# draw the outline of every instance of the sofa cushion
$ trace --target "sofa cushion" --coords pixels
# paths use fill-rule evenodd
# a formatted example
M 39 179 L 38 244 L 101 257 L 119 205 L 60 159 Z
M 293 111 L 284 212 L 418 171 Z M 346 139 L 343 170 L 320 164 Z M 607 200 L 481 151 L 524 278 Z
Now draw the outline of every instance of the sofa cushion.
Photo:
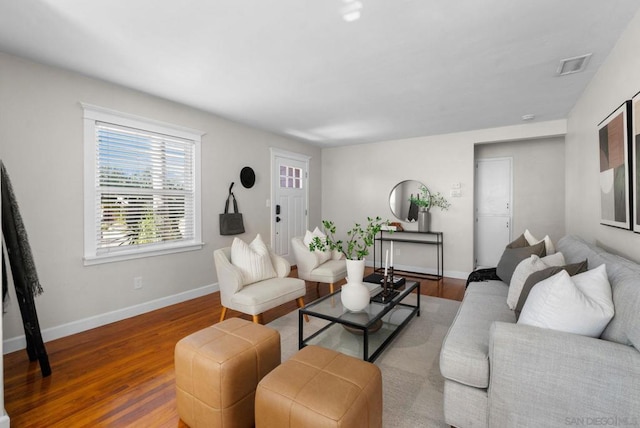
M 532 273 L 526 280 L 521 291 L 517 304 L 515 308 L 516 318 L 518 318 L 526 300 L 532 288 L 538 283 L 558 273 L 562 270 L 565 270 L 571 276 L 587 271 L 588 266 L 587 259 L 582 262 L 561 266 L 552 266 L 536 272 Z
M 606 253 L 602 258 L 607 267 L 607 271 L 611 285 L 616 313 L 601 336 L 602 339 L 609 340 L 633 346 L 640 351 L 640 318 L 639 314 L 640 302 L 640 265 L 618 256 Z
M 601 338 L 626 345 L 631 345 L 640 351 L 640 323 L 638 319 L 638 308 L 640 308 L 640 265 L 624 258 L 608 253 L 601 248 L 586 242 L 580 238 L 572 235 L 568 235 L 557 241 L 557 249 L 563 252 L 568 263 L 578 262 L 586 258 L 590 266 L 596 266 L 602 263 L 606 263 L 609 280 L 611 285 L 615 310 L 615 315 L 602 333 Z
M 490 328 L 493 322 L 500 321 L 515 323 L 515 313 L 508 308 L 506 301 L 508 286 L 500 281 L 472 282 L 468 288 L 455 320 L 448 332 L 443 344 L 440 357 L 440 367 L 442 375 L 447 379 L 478 388 L 487 388 L 489 384 L 489 365 L 488 356 Z
M 546 254 L 549 255 L 554 254 L 556 251 L 555 246 L 547 234 L 543 239 L 539 239 L 535 237 L 530 233 L 528 229 L 523 234 L 525 238 L 529 245 L 533 245 L 538 243 L 541 241 L 545 241 L 545 246 Z
M 513 273 L 520 262 L 532 255 L 536 255 L 540 257 L 545 257 L 545 245 L 543 240 L 537 244 L 529 246 L 514 248 L 506 247 L 497 266 L 496 272 L 498 277 L 506 284 L 510 283 Z
M 536 255 L 533 255 L 525 259 L 519 263 L 513 273 L 509 286 L 509 290 L 507 299 L 507 303 L 510 309 L 515 309 L 524 284 L 529 276 L 533 273 L 542 270 L 551 266 L 561 266 L 565 264 L 564 258 L 561 252 L 558 252 L 541 258 Z
M 599 337 L 613 316 L 614 310 L 611 292 L 611 287 L 607 278 L 606 268 L 604 264 L 594 269 L 575 276 L 571 278 L 567 272 L 563 270 L 557 274 L 537 284 L 531 291 L 525 303 L 517 323 L 593 337 Z

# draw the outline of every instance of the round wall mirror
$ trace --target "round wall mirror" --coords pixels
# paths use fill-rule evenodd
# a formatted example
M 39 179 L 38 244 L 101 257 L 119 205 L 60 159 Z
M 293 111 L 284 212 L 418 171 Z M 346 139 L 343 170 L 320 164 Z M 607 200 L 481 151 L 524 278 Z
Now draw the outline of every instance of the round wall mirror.
M 418 207 L 410 202 L 410 197 L 421 195 L 420 190 L 425 184 L 415 180 L 406 180 L 397 184 L 390 192 L 389 201 L 390 208 L 394 216 L 399 220 L 406 222 L 416 222 L 418 218 Z

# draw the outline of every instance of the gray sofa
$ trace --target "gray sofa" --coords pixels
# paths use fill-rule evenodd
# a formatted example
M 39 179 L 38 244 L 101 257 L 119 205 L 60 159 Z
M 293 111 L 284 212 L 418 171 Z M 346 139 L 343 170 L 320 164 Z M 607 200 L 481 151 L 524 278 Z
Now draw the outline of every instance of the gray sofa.
M 640 425 L 640 265 L 607 252 L 574 236 L 566 236 L 557 242 L 557 250 L 563 253 L 568 264 L 588 260 L 589 270 L 605 262 L 612 289 L 615 314 L 599 339 L 518 324 L 514 313 L 506 304 L 508 284 L 495 280 L 470 283 L 458 313 L 444 340 L 440 357 L 440 368 L 445 379 L 444 394 L 444 413 L 447 424 L 460 428 L 475 427 L 544 427 L 606 425 L 613 426 Z

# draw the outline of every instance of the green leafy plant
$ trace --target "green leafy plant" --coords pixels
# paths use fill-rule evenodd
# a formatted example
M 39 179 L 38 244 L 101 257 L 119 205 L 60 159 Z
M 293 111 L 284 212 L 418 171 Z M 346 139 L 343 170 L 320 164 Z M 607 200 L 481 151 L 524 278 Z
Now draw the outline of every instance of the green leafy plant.
M 445 197 L 439 192 L 432 194 L 426 186 L 420 186 L 420 193 L 416 196 L 410 196 L 409 201 L 419 207 L 423 207 L 427 209 L 427 211 L 432 207 L 437 207 L 443 210 L 448 210 L 451 204 L 447 201 Z
M 367 224 L 363 227 L 360 223 L 355 223 L 354 227 L 347 232 L 347 237 L 346 241 L 335 239 L 336 227 L 333 221 L 323 220 L 322 222 L 326 239 L 315 237 L 309 245 L 310 251 L 318 250 L 320 251 L 333 250 L 337 250 L 341 252 L 350 260 L 363 260 L 369 253 L 369 248 L 374 244 L 376 235 L 381 231 L 382 227 L 390 224 L 389 220 L 382 220 L 379 216 L 375 218 L 367 217 Z

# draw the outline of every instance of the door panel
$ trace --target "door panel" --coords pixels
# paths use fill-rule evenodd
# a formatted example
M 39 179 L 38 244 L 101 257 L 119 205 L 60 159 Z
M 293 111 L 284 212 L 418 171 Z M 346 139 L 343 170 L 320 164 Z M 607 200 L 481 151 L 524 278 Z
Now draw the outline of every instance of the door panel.
M 510 241 L 510 218 L 507 216 L 479 216 L 476 225 L 476 265 L 478 268 L 485 267 L 495 267 L 500 259 L 505 247 Z
M 510 216 L 511 184 L 511 160 L 502 158 L 504 159 L 485 159 L 477 161 L 476 178 L 476 209 L 478 215 L 491 215 Z
M 296 236 L 303 236 L 307 227 L 307 211 L 308 161 L 298 158 L 294 155 L 290 156 L 276 154 L 273 158 L 273 172 L 272 183 L 274 204 L 272 206 L 272 238 L 273 248 L 276 253 L 287 259 L 290 263 L 296 264 L 290 247 L 292 238 Z
M 475 201 L 476 211 L 475 252 L 475 268 L 490 267 L 496 267 L 505 247 L 511 240 L 512 204 L 512 158 L 493 158 L 491 159 L 481 159 L 476 161 Z

